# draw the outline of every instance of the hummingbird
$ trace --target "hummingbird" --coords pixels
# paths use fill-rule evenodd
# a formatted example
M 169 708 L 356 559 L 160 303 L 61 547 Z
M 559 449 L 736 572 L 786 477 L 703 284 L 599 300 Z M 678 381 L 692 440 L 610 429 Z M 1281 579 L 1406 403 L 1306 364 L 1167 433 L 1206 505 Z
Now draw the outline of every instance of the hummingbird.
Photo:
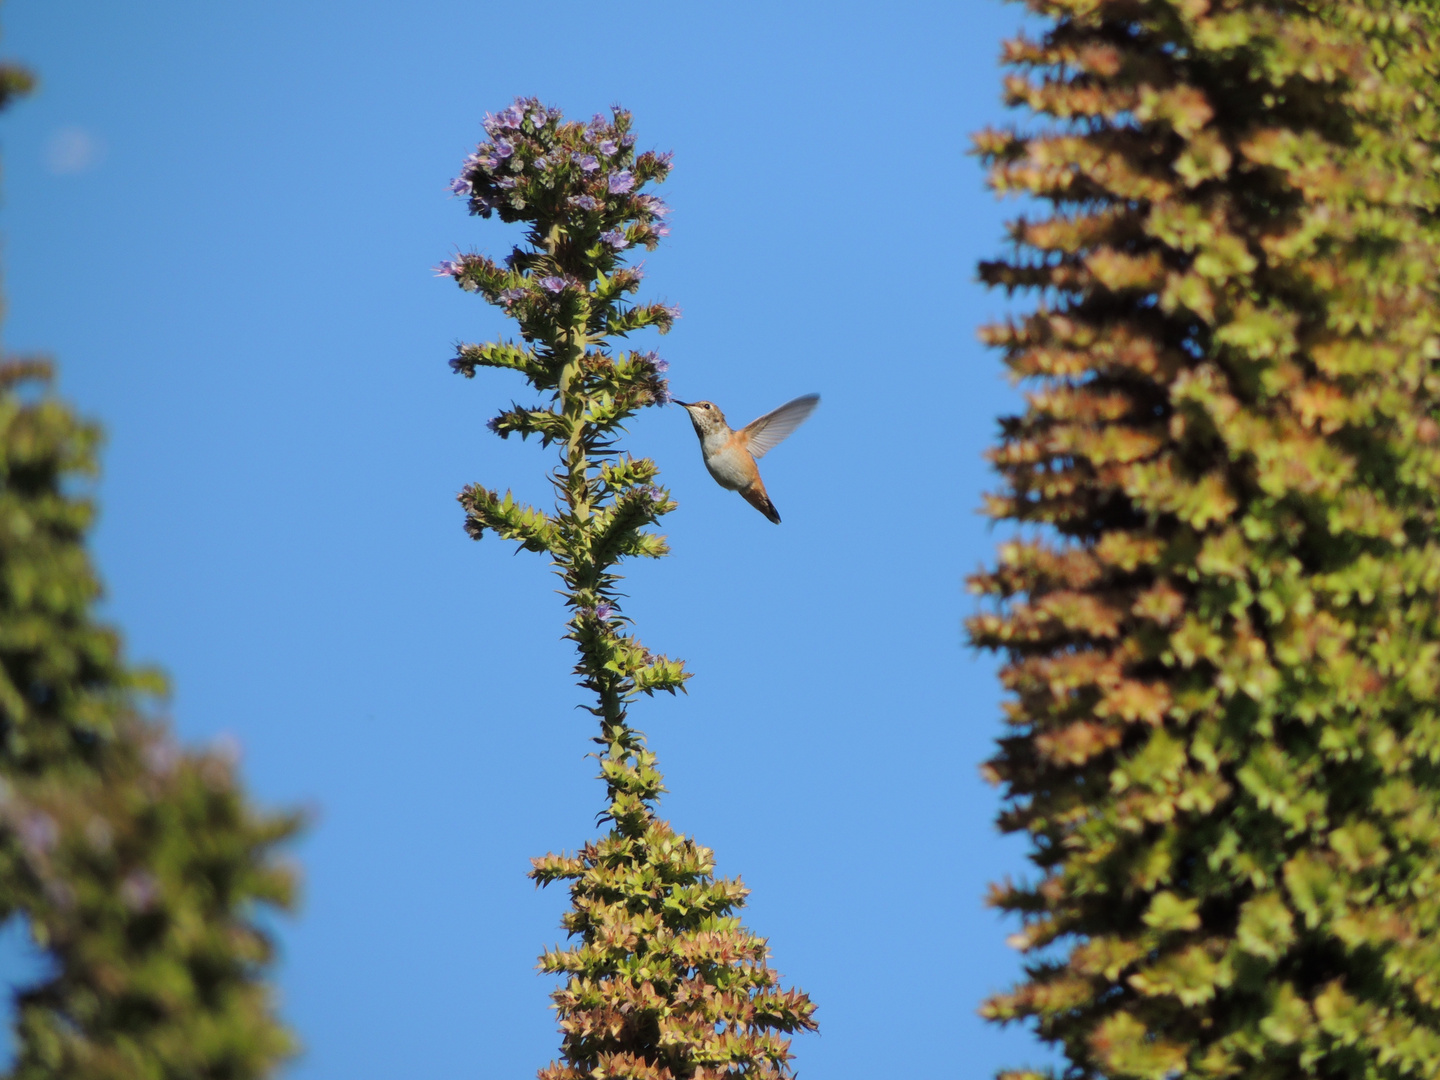
M 719 408 L 707 400 L 688 403 L 676 400 L 688 413 L 700 440 L 706 469 L 721 487 L 740 492 L 742 497 L 774 523 L 779 524 L 781 520 L 765 489 L 756 462 L 793 432 L 811 413 L 821 400 L 818 394 L 809 394 L 793 400 L 753 421 L 738 431 L 731 429 Z

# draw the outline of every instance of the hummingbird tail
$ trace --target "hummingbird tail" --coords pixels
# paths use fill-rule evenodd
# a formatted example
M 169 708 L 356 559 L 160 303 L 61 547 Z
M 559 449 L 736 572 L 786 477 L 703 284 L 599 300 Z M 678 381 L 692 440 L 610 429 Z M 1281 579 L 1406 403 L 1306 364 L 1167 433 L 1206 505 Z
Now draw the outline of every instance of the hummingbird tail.
M 743 498 L 758 510 L 773 523 L 780 524 L 781 520 L 779 513 L 770 499 L 763 486 L 758 483 L 740 491 Z

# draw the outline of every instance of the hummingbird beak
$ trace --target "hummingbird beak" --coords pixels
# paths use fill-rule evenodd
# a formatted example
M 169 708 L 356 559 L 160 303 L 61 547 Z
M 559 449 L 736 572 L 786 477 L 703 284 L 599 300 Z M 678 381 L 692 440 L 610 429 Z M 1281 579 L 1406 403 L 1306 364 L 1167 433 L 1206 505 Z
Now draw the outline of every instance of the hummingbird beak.
M 693 403 L 688 403 L 672 398 L 671 401 L 672 403 L 680 406 L 685 408 L 689 408 Z

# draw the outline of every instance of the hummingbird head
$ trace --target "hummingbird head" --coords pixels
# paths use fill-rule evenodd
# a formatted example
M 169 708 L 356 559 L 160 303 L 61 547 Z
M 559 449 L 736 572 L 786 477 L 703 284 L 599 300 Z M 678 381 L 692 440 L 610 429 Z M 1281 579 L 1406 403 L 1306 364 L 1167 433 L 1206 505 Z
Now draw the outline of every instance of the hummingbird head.
M 711 402 L 702 400 L 692 403 L 687 403 L 676 400 L 674 403 L 682 406 L 688 413 L 699 436 L 703 437 L 714 431 L 728 429 L 723 413 Z

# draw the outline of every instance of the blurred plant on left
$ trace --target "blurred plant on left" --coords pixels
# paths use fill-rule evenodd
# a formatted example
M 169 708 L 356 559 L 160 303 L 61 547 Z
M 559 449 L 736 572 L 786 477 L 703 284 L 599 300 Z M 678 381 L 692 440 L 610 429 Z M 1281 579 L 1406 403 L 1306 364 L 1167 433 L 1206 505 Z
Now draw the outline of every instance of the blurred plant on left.
M 0 924 L 22 917 L 49 961 L 47 974 L 16 996 L 15 1058 L 9 1080 L 174 1080 L 200 1078 L 243 1080 L 271 1075 L 296 1045 L 276 1016 L 267 978 L 274 948 L 256 918 L 263 905 L 289 907 L 294 893 L 293 875 L 277 860 L 276 845 L 297 831 L 297 816 L 264 814 L 252 807 L 225 753 L 187 751 L 148 710 L 165 687 L 162 677 L 127 665 L 117 632 L 97 621 L 91 609 L 101 590 L 84 545 L 95 512 L 80 483 L 95 474 L 100 431 L 51 395 L 48 362 L 0 356 Z M 29 89 L 33 80 L 20 68 L 0 67 L 0 106 Z

